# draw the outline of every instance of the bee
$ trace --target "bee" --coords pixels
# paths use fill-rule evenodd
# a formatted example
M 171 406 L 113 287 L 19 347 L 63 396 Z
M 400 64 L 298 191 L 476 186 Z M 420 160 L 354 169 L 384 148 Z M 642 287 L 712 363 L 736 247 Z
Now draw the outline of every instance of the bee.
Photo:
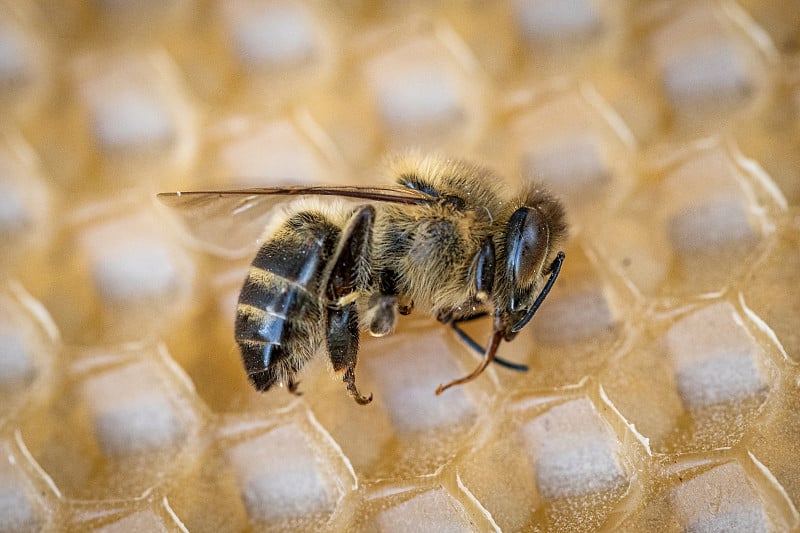
M 559 248 L 568 231 L 561 203 L 541 187 L 532 186 L 512 194 L 489 169 L 468 162 L 436 156 L 396 158 L 388 167 L 395 183 L 385 187 L 324 186 L 296 186 L 220 191 L 201 191 L 158 194 L 160 200 L 179 213 L 202 240 L 234 241 L 239 225 L 263 224 L 266 214 L 289 197 L 304 197 L 289 204 L 268 224 L 239 295 L 234 333 L 248 377 L 255 388 L 263 392 L 278 384 L 299 395 L 297 374 L 324 344 L 332 367 L 357 403 L 368 404 L 373 396 L 359 393 L 355 373 L 361 331 L 380 337 L 393 332 L 400 316 L 421 308 L 452 329 L 483 357 L 479 365 L 467 375 L 438 387 L 437 395 L 451 387 L 473 381 L 493 361 L 520 371 L 528 368 L 496 357 L 501 341 L 511 341 L 532 318 L 557 280 L 565 255 Z M 491 314 L 494 328 L 485 349 L 459 328 L 462 323 Z M 228 220 L 224 230 L 215 225 L 222 219 Z

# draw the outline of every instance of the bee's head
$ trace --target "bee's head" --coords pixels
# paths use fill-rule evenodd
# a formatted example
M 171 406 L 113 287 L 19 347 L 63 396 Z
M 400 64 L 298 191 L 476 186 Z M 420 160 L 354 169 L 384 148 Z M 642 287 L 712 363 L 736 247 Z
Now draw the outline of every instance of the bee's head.
M 566 234 L 566 228 L 563 209 L 558 201 L 539 189 L 528 194 L 522 206 L 514 211 L 507 222 L 506 231 L 504 277 L 507 285 L 503 300 L 496 309 L 496 328 L 502 331 L 505 340 L 510 341 L 530 320 L 543 299 L 539 294 L 546 294 L 558 273 L 564 254 L 556 249 Z M 541 282 L 547 279 L 544 286 Z

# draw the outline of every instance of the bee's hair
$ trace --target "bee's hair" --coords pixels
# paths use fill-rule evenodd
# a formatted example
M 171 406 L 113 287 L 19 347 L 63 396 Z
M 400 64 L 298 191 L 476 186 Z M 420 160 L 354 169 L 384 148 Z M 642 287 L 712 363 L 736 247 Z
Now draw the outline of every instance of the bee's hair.
M 537 209 L 542 215 L 547 222 L 550 230 L 550 238 L 551 244 L 563 242 L 568 236 L 568 226 L 566 218 L 566 213 L 562 203 L 546 188 L 539 184 L 530 184 L 523 191 L 517 201 L 517 207 L 527 206 Z

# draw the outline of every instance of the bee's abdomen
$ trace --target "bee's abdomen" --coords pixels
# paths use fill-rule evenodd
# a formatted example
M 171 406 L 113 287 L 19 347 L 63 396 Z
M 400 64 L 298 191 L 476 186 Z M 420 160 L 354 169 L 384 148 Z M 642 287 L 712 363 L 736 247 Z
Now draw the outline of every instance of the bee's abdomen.
M 322 306 L 319 295 L 321 279 L 326 265 L 334 250 L 339 230 L 322 220 L 315 220 L 308 214 L 301 213 L 288 221 L 273 237 L 263 244 L 253 262 L 240 294 L 235 325 L 235 335 L 248 376 L 257 389 L 265 390 L 293 375 L 316 351 L 321 340 Z

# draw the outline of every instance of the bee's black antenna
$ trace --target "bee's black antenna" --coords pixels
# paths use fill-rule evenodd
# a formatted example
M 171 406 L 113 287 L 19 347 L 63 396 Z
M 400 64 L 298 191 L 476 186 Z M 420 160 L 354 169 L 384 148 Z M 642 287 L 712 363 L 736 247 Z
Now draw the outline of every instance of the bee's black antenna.
M 453 320 L 450 324 L 452 328 L 457 334 L 461 340 L 477 353 L 482 356 L 484 353 L 484 348 L 474 340 L 464 331 L 458 326 L 458 324 L 487 316 L 489 313 L 483 312 L 469 317 L 465 319 Z M 527 365 L 511 362 L 500 357 L 495 357 L 493 361 L 499 365 L 512 370 L 521 372 L 525 372 L 530 369 Z
M 565 257 L 565 253 L 560 250 L 550 267 L 550 277 L 531 307 L 526 314 L 517 324 L 512 327 L 511 332 L 516 333 L 520 331 L 531 320 L 535 313 L 543 302 L 550 291 L 554 283 L 560 272 L 563 261 Z

